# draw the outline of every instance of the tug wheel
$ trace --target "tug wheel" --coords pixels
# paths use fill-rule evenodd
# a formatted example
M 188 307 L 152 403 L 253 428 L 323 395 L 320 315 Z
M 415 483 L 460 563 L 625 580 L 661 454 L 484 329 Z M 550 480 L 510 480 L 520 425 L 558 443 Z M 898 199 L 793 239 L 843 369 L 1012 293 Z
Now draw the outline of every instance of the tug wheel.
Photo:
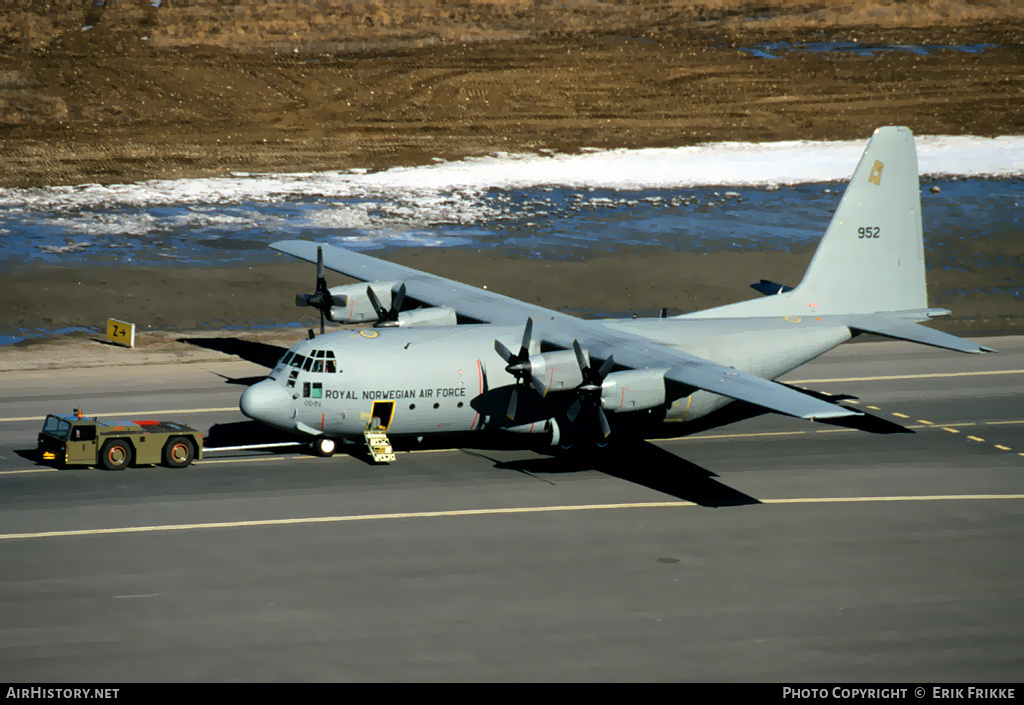
M 173 468 L 183 468 L 189 466 L 192 462 L 195 456 L 195 448 L 192 440 L 186 437 L 173 437 L 168 440 L 163 450 L 163 459 L 165 466 Z
M 105 443 L 101 450 L 100 457 L 101 463 L 105 469 L 113 471 L 119 471 L 128 467 L 132 459 L 132 452 L 131 447 L 126 441 L 120 440 L 110 440 Z

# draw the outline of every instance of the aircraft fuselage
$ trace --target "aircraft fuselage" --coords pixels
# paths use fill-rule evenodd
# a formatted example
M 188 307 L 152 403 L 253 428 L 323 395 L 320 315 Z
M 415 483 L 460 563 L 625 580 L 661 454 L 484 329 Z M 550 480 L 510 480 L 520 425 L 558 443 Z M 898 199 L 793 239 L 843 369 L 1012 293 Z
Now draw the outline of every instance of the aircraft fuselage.
M 521 433 L 548 434 L 555 443 L 566 427 L 565 411 L 577 397 L 569 386 L 543 396 L 527 385 L 521 385 L 514 418 L 507 417 L 509 399 L 516 382 L 493 347 L 496 338 L 512 350 L 519 347 L 523 329 L 490 325 L 463 325 L 438 327 L 357 329 L 333 332 L 294 344 L 267 378 L 244 392 L 240 405 L 244 414 L 282 430 L 343 439 L 359 440 L 372 421 L 393 435 L 422 435 L 496 429 Z M 771 380 L 851 338 L 849 328 L 817 319 L 700 319 L 684 318 L 607 320 L 605 324 Z M 609 408 L 612 424 L 644 415 L 645 422 L 693 421 L 731 402 L 730 398 L 698 390 L 683 390 L 669 395 L 661 407 L 637 411 Z

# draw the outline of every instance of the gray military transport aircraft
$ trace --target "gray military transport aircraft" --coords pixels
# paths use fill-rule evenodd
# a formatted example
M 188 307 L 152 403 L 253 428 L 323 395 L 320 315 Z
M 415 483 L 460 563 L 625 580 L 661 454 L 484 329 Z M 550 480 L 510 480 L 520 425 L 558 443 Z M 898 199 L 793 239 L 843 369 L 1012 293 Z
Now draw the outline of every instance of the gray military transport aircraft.
M 792 289 L 762 281 L 765 297 L 678 316 L 646 319 L 585 320 L 454 281 L 338 248 L 305 241 L 277 241 L 272 248 L 317 264 L 316 292 L 296 297 L 296 304 L 320 310 L 321 335 L 293 345 L 267 378 L 248 388 L 240 398 L 240 410 L 248 417 L 285 431 L 307 435 L 313 452 L 328 457 L 341 442 L 369 440 L 369 431 L 416 437 L 442 433 L 488 431 L 540 434 L 553 445 L 603 443 L 612 433 L 639 439 L 670 422 L 692 422 L 736 400 L 795 417 L 824 421 L 860 413 L 772 381 L 863 332 L 969 353 L 992 352 L 989 348 L 916 324 L 950 311 L 928 308 L 916 149 L 910 129 L 889 126 L 874 133 L 800 284 Z M 324 266 L 365 283 L 327 288 Z M 375 326 L 324 333 L 324 317 L 338 323 L 376 322 Z

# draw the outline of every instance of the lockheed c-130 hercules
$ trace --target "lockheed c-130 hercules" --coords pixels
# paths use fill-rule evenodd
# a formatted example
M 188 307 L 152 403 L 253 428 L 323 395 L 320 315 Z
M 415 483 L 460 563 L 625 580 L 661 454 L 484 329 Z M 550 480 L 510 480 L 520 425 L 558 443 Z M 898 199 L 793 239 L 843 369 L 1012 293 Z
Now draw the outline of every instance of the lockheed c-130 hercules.
M 609 436 L 642 437 L 665 423 L 693 421 L 738 400 L 778 413 L 811 420 L 836 419 L 861 413 L 773 380 L 863 332 L 969 353 L 992 352 L 988 348 L 917 323 L 950 311 L 928 308 L 916 149 L 911 131 L 901 126 L 876 129 L 801 282 L 794 289 L 765 283 L 762 298 L 667 318 L 587 320 L 340 248 L 303 241 L 281 241 L 272 248 L 317 264 L 316 292 L 297 296 L 296 304 L 319 309 L 322 335 L 294 344 L 266 378 L 243 392 L 239 408 L 249 417 L 279 429 L 307 435 L 313 451 L 325 456 L 334 453 L 338 441 L 372 441 L 369 433 L 422 437 L 430 434 L 487 431 L 541 434 L 553 445 L 605 441 Z M 324 317 L 336 322 L 376 321 L 376 326 L 324 333 Z M 327 288 L 324 267 L 365 283 Z M 378 441 L 375 458 L 394 459 L 387 444 Z

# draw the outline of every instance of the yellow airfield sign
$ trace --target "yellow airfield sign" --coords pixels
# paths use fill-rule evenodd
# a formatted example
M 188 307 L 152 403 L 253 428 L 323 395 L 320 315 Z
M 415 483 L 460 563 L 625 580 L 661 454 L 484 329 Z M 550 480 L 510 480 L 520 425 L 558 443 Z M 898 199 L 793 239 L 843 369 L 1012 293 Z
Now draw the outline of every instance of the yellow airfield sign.
M 108 340 L 116 344 L 130 348 L 134 348 L 135 336 L 135 324 L 124 322 L 114 319 L 107 319 L 107 329 L 106 336 Z

